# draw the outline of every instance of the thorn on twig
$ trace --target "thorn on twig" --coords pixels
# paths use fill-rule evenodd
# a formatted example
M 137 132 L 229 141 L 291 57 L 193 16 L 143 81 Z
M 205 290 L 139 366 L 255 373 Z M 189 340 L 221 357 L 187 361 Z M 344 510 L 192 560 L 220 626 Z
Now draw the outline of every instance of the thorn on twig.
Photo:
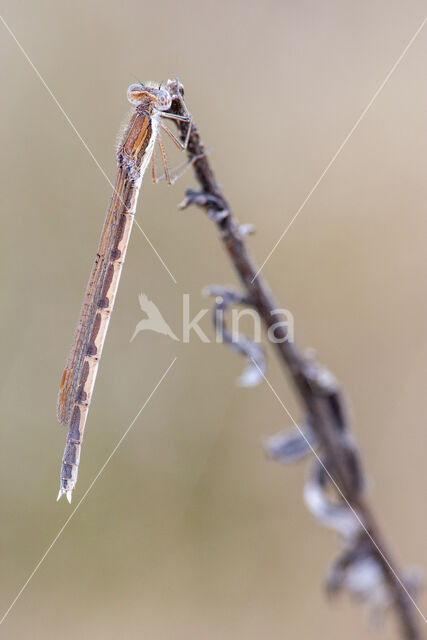
M 215 285 L 203 289 L 203 295 L 216 296 L 213 314 L 213 321 L 216 331 L 218 341 L 222 341 L 229 345 L 233 350 L 247 358 L 248 364 L 247 366 L 237 381 L 238 385 L 244 387 L 253 387 L 259 384 L 263 380 L 263 376 L 266 370 L 266 360 L 264 351 L 261 345 L 251 340 L 234 330 L 230 333 L 227 328 L 225 322 L 225 313 L 232 304 L 240 304 L 252 306 L 252 301 L 250 297 L 242 294 L 230 288 L 226 288 Z
M 213 209 L 207 209 L 207 214 L 210 219 L 217 223 L 221 223 L 222 222 L 229 216 L 229 212 L 226 210 L 217 211 Z
M 238 228 L 238 231 L 241 238 L 252 234 L 255 233 L 256 228 L 254 224 L 248 223 L 244 223 L 246 224 L 240 224 Z
M 267 453 L 270 457 L 280 462 L 287 463 L 291 463 L 299 461 L 305 458 L 311 453 L 313 449 L 316 450 L 319 444 L 318 438 L 316 434 L 313 430 L 308 417 L 300 426 L 300 429 L 292 428 L 269 437 L 266 441 L 264 446 Z
M 316 353 L 314 349 L 310 348 L 305 350 L 304 355 L 304 371 L 305 375 L 312 385 L 313 389 L 325 395 L 339 391 L 339 386 L 337 380 L 330 370 L 325 367 L 320 365 L 316 359 Z
M 191 205 L 196 205 L 202 207 L 215 208 L 219 211 L 223 208 L 218 198 L 212 195 L 206 193 L 201 190 L 197 191 L 192 189 L 187 189 L 185 194 L 185 198 L 178 206 L 179 209 L 183 209 Z
M 341 555 L 334 562 L 328 570 L 325 577 L 325 587 L 327 595 L 331 597 L 335 596 L 341 591 L 345 590 L 356 600 L 364 604 L 367 608 L 368 620 L 371 627 L 376 630 L 383 626 L 386 610 L 392 606 L 394 601 L 394 595 L 384 578 L 384 572 L 378 562 L 375 552 L 366 539 L 360 538 L 356 547 L 345 548 Z M 421 571 L 417 568 L 411 567 L 403 570 L 401 576 L 405 588 L 412 597 L 416 597 L 422 585 Z
M 341 495 L 332 500 L 328 491 L 328 487 L 337 488 L 331 485 L 331 478 L 325 470 L 330 466 L 326 457 L 320 462 L 316 460 L 312 471 L 304 489 L 304 499 L 307 506 L 311 512 L 321 524 L 337 531 L 346 542 L 352 543 L 362 531 L 364 526 L 361 520 L 343 499 Z
M 304 499 L 308 508 L 321 524 L 338 532 L 341 538 L 344 548 L 342 552 L 329 568 L 325 578 L 325 586 L 327 594 L 332 596 L 345 589 L 352 597 L 366 605 L 371 626 L 378 628 L 383 622 L 385 612 L 395 601 L 395 594 L 385 578 L 384 568 L 378 561 L 377 549 L 370 538 L 365 535 L 366 526 L 361 517 L 340 495 L 333 500 L 330 493 L 332 482 L 326 470 L 329 460 L 325 456 L 322 462 L 316 462 L 304 489 Z M 420 571 L 412 569 L 407 569 L 402 572 L 402 581 L 409 593 L 415 595 L 421 584 Z
M 206 193 L 202 191 L 196 191 L 191 189 L 187 189 L 185 198 L 177 207 L 182 210 L 192 205 L 195 205 L 205 209 L 209 218 L 217 222 L 221 222 L 230 215 L 229 209 L 225 208 L 220 199 L 215 196 Z

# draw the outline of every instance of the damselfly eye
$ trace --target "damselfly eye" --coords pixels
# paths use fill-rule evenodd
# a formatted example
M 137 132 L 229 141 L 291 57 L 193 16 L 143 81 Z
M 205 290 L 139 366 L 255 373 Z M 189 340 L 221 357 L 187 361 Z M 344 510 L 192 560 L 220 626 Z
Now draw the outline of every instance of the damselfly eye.
M 147 97 L 147 93 L 144 88 L 141 84 L 133 84 L 128 87 L 127 93 L 127 97 L 130 103 L 134 105 L 137 105 L 143 101 Z
M 170 108 L 172 100 L 169 92 L 165 89 L 157 88 L 149 85 L 133 84 L 128 89 L 127 96 L 130 103 L 136 106 L 147 100 L 152 102 L 158 110 L 167 110 Z
M 170 108 L 172 101 L 171 97 L 168 91 L 164 89 L 160 89 L 157 91 L 156 98 L 156 107 L 160 110 L 167 110 Z

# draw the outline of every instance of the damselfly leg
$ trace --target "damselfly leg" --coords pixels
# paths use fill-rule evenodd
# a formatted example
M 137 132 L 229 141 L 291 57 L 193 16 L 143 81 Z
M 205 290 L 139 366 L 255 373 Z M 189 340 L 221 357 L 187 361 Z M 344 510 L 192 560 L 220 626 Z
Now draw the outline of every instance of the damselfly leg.
M 164 174 L 158 177 L 157 172 L 155 152 L 153 150 L 152 163 L 152 177 L 154 182 L 158 183 L 164 180 L 169 184 L 174 184 L 187 170 L 194 162 L 197 158 L 194 157 L 190 160 L 184 162 L 172 169 L 169 169 L 167 161 L 166 154 L 161 136 L 159 131 L 157 138 L 157 142 L 159 147 L 162 163 L 164 170 Z M 188 128 L 184 142 L 181 142 L 174 134 L 164 123 L 160 121 L 160 127 L 170 138 L 181 151 L 186 151 L 191 131 L 191 116 L 181 116 L 163 111 L 160 115 L 161 118 L 168 118 L 188 123 Z

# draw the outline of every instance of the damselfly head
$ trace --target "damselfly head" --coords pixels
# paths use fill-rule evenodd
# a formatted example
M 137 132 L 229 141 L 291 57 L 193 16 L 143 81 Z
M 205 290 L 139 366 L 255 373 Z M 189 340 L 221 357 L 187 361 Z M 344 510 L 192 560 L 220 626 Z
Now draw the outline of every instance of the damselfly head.
M 167 110 L 170 108 L 172 100 L 169 92 L 164 88 L 155 87 L 150 85 L 144 85 L 140 83 L 136 84 L 132 84 L 128 89 L 127 96 L 130 103 L 136 106 L 147 100 L 153 102 L 156 108 L 163 111 Z

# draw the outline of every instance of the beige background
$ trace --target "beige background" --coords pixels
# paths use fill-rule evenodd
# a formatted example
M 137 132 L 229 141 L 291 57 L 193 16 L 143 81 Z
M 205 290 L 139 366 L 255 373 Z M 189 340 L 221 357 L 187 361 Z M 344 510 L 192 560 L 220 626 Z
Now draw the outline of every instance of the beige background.
M 89 418 L 75 505 L 175 355 L 178 361 L 0 628 L 4 638 L 85 638 L 210 639 L 369 638 L 361 608 L 344 598 L 329 604 L 321 591 L 322 574 L 340 546 L 334 534 L 319 527 L 301 500 L 306 465 L 284 468 L 264 458 L 261 439 L 287 426 L 288 420 L 266 384 L 249 391 L 234 387 L 243 362 L 223 346 L 202 344 L 196 337 L 188 346 L 149 332 L 128 341 L 141 317 L 136 294 L 143 291 L 156 302 L 176 332 L 181 333 L 181 293 L 189 292 L 194 310 L 205 304 L 200 292 L 206 284 L 236 282 L 211 223 L 196 209 L 179 214 L 175 208 L 192 179 L 190 173 L 172 188 L 145 180 L 137 218 L 177 279 L 175 286 L 138 229 L 134 230 Z M 303 2 L 18 2 L 3 2 L 2 14 L 109 177 L 115 177 L 114 140 L 127 108 L 126 87 L 137 78 L 164 80 L 177 74 L 185 84 L 188 104 L 202 133 L 219 178 L 241 222 L 254 222 L 259 232 L 248 242 L 260 265 L 425 16 L 425 1 Z M 425 414 L 427 381 L 426 278 L 427 34 L 423 31 L 263 271 L 281 304 L 294 312 L 298 344 L 316 347 L 319 356 L 339 377 L 350 400 L 354 430 L 368 471 L 370 497 L 399 563 L 425 565 Z M 5 28 L 0 25 L 1 69 L 2 350 L 1 382 L 1 610 L 5 611 L 71 512 L 67 502 L 55 503 L 65 432 L 55 421 L 56 393 L 111 189 Z M 298 405 L 272 356 L 267 375 L 289 409 L 300 418 Z M 384 637 L 397 637 L 389 621 Z M 202 326 L 213 335 L 207 319 Z

